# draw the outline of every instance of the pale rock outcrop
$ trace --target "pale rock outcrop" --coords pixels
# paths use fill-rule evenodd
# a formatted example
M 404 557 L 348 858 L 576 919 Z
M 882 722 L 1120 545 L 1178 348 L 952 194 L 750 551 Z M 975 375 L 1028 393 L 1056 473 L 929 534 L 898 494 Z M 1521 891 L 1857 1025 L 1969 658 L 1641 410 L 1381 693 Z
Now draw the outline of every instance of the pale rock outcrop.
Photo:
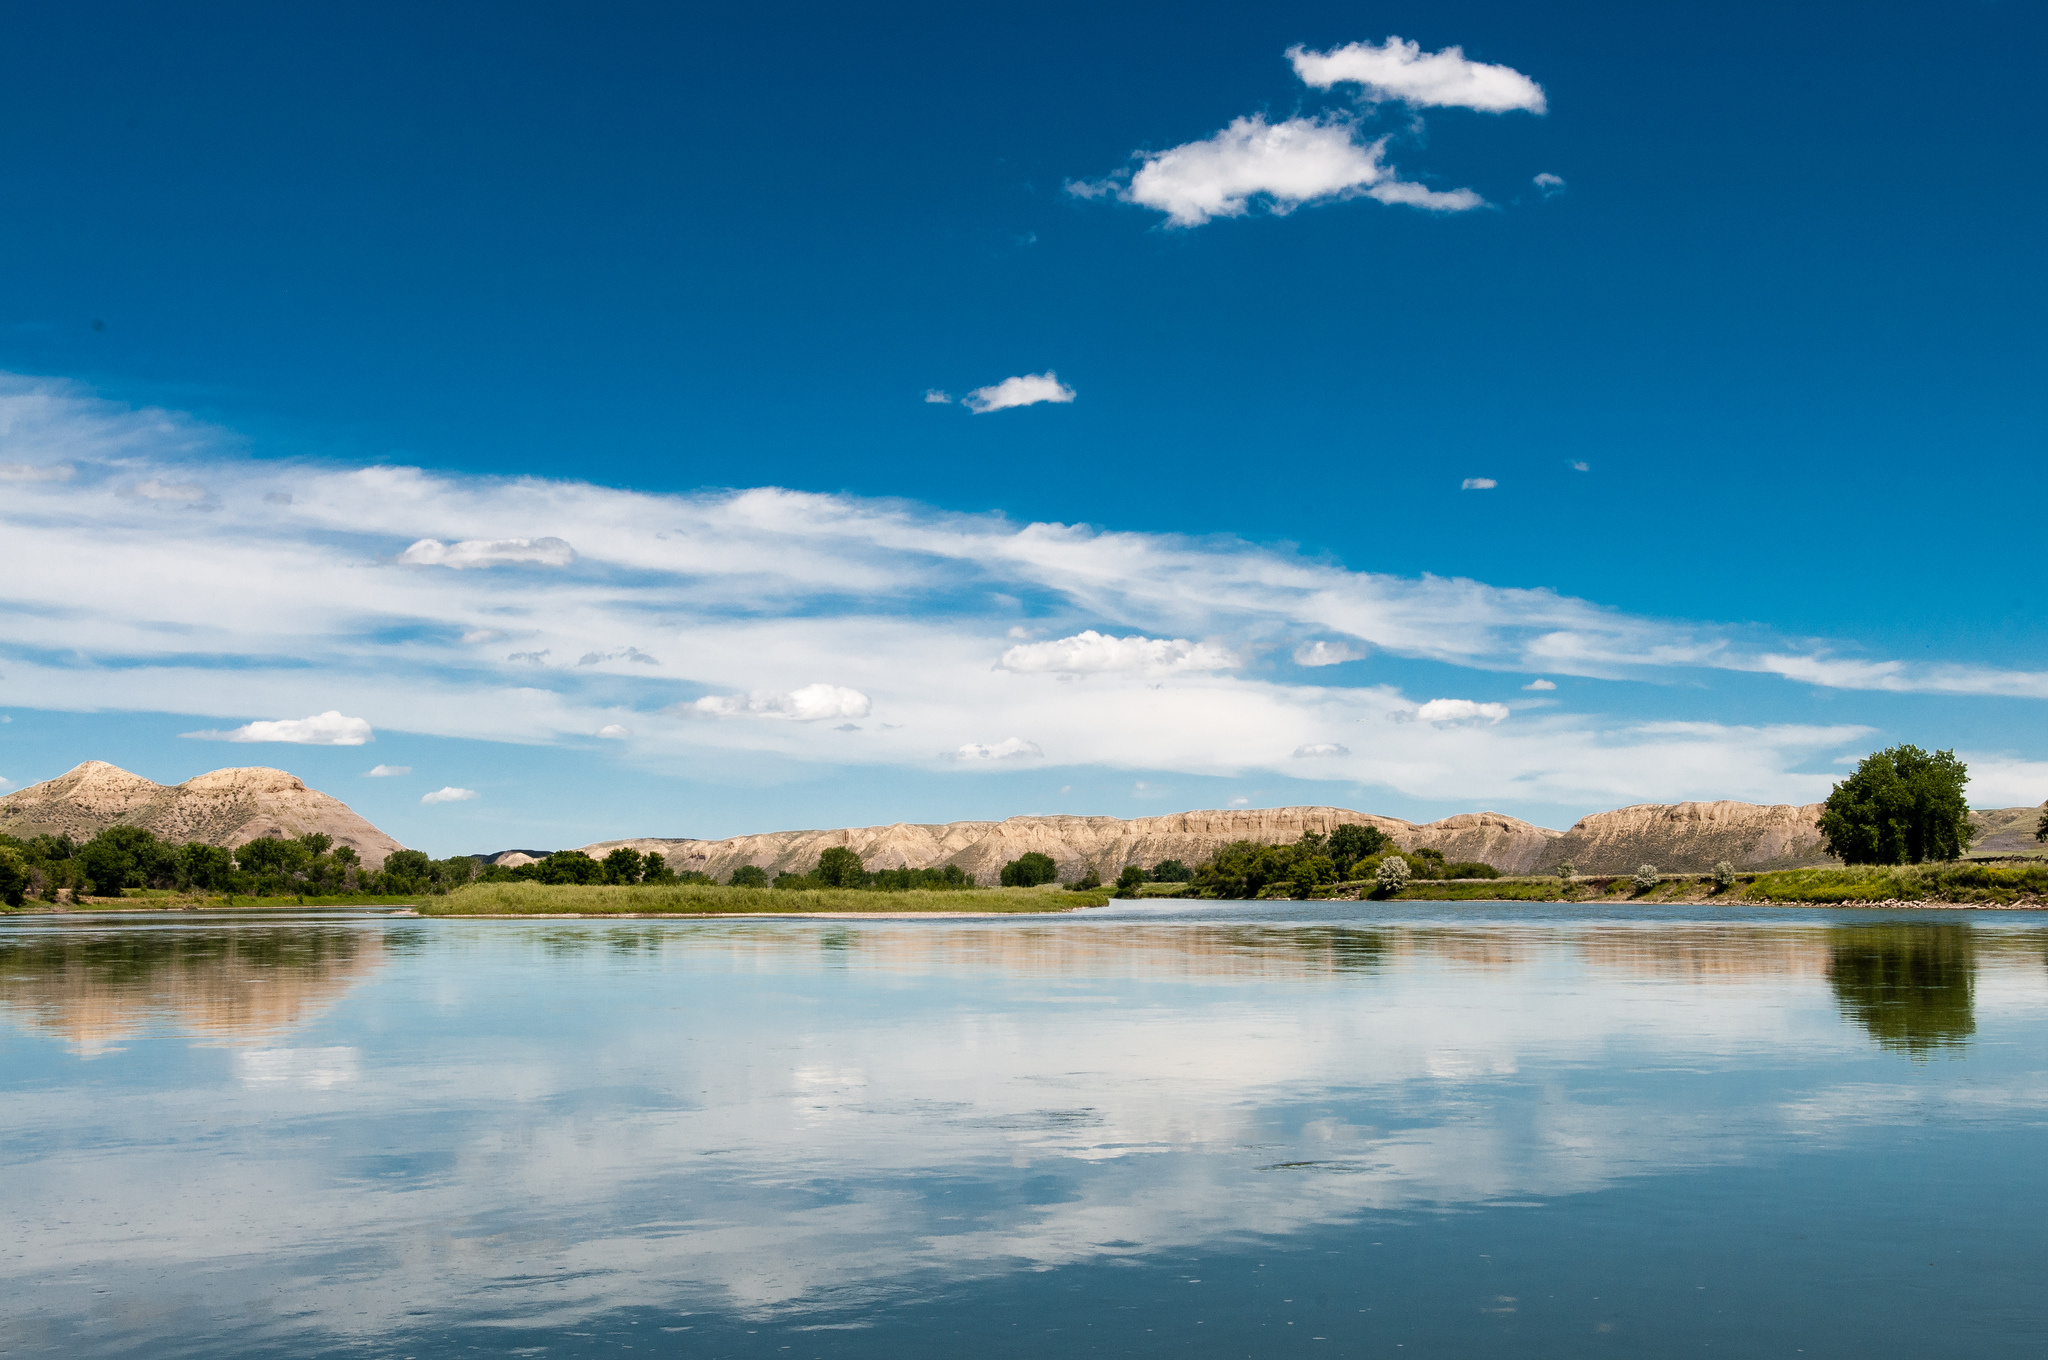
M 1147 868 L 1173 858 L 1195 866 L 1232 841 L 1291 843 L 1310 830 L 1326 834 L 1344 823 L 1377 826 L 1404 848 L 1437 847 L 1450 859 L 1478 859 L 1519 873 L 1539 864 L 1557 833 L 1495 813 L 1463 814 L 1421 827 L 1401 819 L 1330 807 L 1196 811 L 1134 819 L 1081 816 L 1020 816 L 1004 820 L 768 833 L 715 841 L 649 838 L 600 842 L 581 848 L 597 858 L 620 846 L 662 854 L 671 870 L 704 872 L 722 881 L 743 864 L 756 865 L 771 874 L 810 871 L 826 847 L 852 847 L 870 869 L 957 865 L 979 882 L 994 882 L 1004 864 L 1032 851 L 1053 857 L 1064 880 L 1078 879 L 1092 866 L 1108 881 L 1132 863 Z
M 1707 872 L 1724 859 L 1739 869 L 1771 869 L 1835 863 L 1823 852 L 1817 823 L 1823 805 L 1758 805 L 1732 801 L 1639 805 L 1585 817 L 1555 842 L 1552 852 L 1555 860 L 1570 860 L 1581 874 L 1626 873 L 1647 862 L 1666 872 Z
M 262 767 L 224 769 L 201 775 L 175 786 L 163 786 L 104 762 L 88 760 L 64 775 L 0 798 L 0 832 L 20 837 L 57 833 L 83 842 L 110 825 L 137 825 L 171 842 L 199 841 L 231 848 L 264 836 L 294 836 L 318 832 L 354 849 L 367 867 L 380 867 L 389 854 L 404 847 L 335 798 L 311 789 L 288 772 Z

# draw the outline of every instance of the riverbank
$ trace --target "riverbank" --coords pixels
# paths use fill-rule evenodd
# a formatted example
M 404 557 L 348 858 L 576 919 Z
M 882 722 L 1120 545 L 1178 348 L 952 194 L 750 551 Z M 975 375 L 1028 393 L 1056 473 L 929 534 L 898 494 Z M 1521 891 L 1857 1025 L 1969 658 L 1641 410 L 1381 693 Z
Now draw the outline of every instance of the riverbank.
M 866 916 L 1028 914 L 1051 913 L 1101 905 L 1110 899 L 1109 890 L 1067 891 L 1058 887 L 899 891 L 750 888 L 704 884 L 618 885 L 549 885 L 526 882 L 469 884 L 445 895 L 412 900 L 421 916 L 715 916 L 738 915 L 811 916 Z

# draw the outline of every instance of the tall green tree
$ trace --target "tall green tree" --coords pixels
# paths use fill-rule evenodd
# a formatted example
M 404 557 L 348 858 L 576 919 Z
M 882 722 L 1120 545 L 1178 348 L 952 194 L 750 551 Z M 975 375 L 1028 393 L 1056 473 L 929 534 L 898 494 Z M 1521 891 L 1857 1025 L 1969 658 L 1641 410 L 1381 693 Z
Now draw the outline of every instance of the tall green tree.
M 613 884 L 633 884 L 641 881 L 645 868 L 645 864 L 640 854 L 628 847 L 618 847 L 607 854 L 603 861 L 606 882 Z
M 755 865 L 746 864 L 739 866 L 732 871 L 728 881 L 729 886 L 755 888 L 766 888 L 769 884 L 769 878 L 765 870 Z
M 865 885 L 866 871 L 860 856 L 848 847 L 829 847 L 822 853 L 814 877 L 824 886 L 834 888 L 856 888 Z
M 1849 864 L 1903 864 L 1956 859 L 1967 850 L 1976 833 L 1969 821 L 1964 790 L 1968 780 L 1967 767 L 1948 750 L 1930 754 L 1912 745 L 1901 745 L 1868 755 L 1849 778 L 1834 786 L 1818 823 L 1826 851 Z
M 30 882 L 27 858 L 11 846 L 0 845 L 0 902 L 9 907 L 19 907 L 23 905 Z

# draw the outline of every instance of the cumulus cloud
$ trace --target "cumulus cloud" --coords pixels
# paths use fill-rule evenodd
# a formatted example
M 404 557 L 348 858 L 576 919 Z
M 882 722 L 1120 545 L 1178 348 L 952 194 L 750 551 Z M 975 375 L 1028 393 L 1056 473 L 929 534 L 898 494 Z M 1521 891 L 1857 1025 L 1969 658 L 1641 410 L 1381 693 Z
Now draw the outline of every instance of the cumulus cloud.
M 1522 687 L 1526 691 L 1554 691 L 1558 688 L 1555 683 L 1546 679 L 1539 678 Z
M 1338 743 L 1318 743 L 1297 747 L 1293 752 L 1293 757 L 1298 759 L 1307 758 L 1326 758 L 1347 756 L 1351 754 L 1350 749 Z
M 1567 465 L 1574 470 L 1583 473 L 1589 471 L 1589 463 L 1581 460 L 1570 460 Z
M 1494 702 L 1482 702 L 1465 699 L 1440 698 L 1427 701 L 1414 710 L 1413 718 L 1421 722 L 1446 725 L 1472 723 L 1497 724 L 1509 717 L 1510 711 L 1506 705 Z
M 1207 643 L 1133 635 L 1119 638 L 1088 629 L 1069 637 L 1012 647 L 1003 653 L 997 665 L 1006 670 L 1022 673 L 1096 674 L 1123 672 L 1148 673 L 1221 670 L 1237 667 L 1238 659 L 1229 650 Z
M 398 555 L 398 562 L 410 565 L 444 566 L 460 570 L 523 563 L 551 566 L 566 566 L 575 560 L 576 554 L 567 542 L 557 537 L 544 537 L 539 539 L 513 538 L 493 540 L 466 540 L 445 544 L 431 537 L 418 540 Z
M 1367 649 L 1349 643 L 1318 640 L 1298 646 L 1292 654 L 1295 664 L 1307 667 L 1329 666 L 1362 659 L 1368 654 Z
M 315 745 L 350 746 L 362 745 L 375 739 L 370 722 L 361 718 L 345 716 L 335 709 L 301 719 L 255 721 L 229 731 L 197 731 L 180 734 L 187 738 L 245 743 L 285 743 Z
M 923 401 L 928 404 L 951 404 L 954 399 L 950 394 L 942 390 L 934 388 L 925 390 Z
M 0 482 L 58 482 L 70 480 L 76 474 L 73 465 L 66 463 L 40 465 L 24 463 L 0 463 Z
M 1401 179 L 1384 160 L 1386 139 L 1363 140 L 1354 121 L 1342 116 L 1290 119 L 1270 124 L 1261 114 L 1238 118 L 1209 138 L 1141 156 L 1143 164 L 1130 176 L 1068 187 L 1083 196 L 1105 195 L 1166 213 L 1168 226 L 1195 227 L 1216 218 L 1244 216 L 1256 204 L 1279 216 L 1305 205 L 1365 195 L 1387 202 L 1447 211 L 1460 211 L 1480 206 L 1484 201 L 1469 189 L 1438 193 Z
M 979 414 L 1042 403 L 1072 403 L 1076 398 L 1076 391 L 1058 381 L 1054 371 L 1049 370 L 1042 374 L 1013 376 L 999 383 L 974 389 L 961 400 L 973 413 Z
M 992 745 L 980 744 L 964 744 L 951 754 L 951 758 L 962 761 L 996 761 L 1019 758 L 1041 758 L 1044 753 L 1036 743 L 1016 737 L 1011 737 Z
M 1478 477 L 1464 479 L 1461 483 L 1461 490 L 1487 490 L 1496 488 L 1498 484 L 1496 480 L 1491 478 Z
M 630 729 L 620 724 L 612 723 L 601 727 L 596 734 L 599 738 L 612 739 L 625 739 L 634 735 Z
M 1298 45 L 1286 52 L 1298 77 L 1311 87 L 1327 89 L 1339 84 L 1356 84 L 1369 101 L 1399 101 L 1416 107 L 1460 107 L 1486 112 L 1524 111 L 1541 115 L 1547 108 L 1544 92 L 1535 81 L 1507 66 L 1471 61 L 1457 45 L 1432 53 L 1423 52 L 1418 43 L 1391 36 L 1381 44 L 1353 43 L 1319 53 Z
M 1543 197 L 1549 198 L 1565 191 L 1566 183 L 1560 176 L 1548 173 L 1540 173 L 1534 177 L 1533 182 L 1541 190 Z
M 406 765 L 389 765 L 380 763 L 367 772 L 365 777 L 373 777 L 377 778 L 406 776 L 411 774 L 413 767 Z
M 420 802 L 427 805 L 479 799 L 480 795 L 474 790 L 452 786 L 446 786 L 440 789 L 422 795 Z
M 855 719 L 869 716 L 872 706 L 868 696 L 854 689 L 818 682 L 787 692 L 755 690 L 743 695 L 706 696 L 697 700 L 692 707 L 696 713 L 716 717 L 753 717 L 810 722 L 832 719 Z

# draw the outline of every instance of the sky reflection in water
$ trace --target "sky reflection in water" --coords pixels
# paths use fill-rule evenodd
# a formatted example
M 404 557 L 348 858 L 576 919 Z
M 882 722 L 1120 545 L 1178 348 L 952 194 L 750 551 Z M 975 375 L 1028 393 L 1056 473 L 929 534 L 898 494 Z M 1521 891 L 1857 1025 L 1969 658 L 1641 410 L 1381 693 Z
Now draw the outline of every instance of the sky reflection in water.
M 2039 1291 L 2048 923 L 2023 913 L 1601 912 L 1357 904 L 1265 904 L 1029 921 L 468 922 L 322 917 L 169 921 L 17 920 L 0 925 L 0 1139 L 9 1237 L 0 1346 L 27 1355 L 612 1354 L 852 1356 L 960 1353 L 1629 1355 L 1685 1349 L 1809 1355 L 2037 1353 L 2048 1333 Z

